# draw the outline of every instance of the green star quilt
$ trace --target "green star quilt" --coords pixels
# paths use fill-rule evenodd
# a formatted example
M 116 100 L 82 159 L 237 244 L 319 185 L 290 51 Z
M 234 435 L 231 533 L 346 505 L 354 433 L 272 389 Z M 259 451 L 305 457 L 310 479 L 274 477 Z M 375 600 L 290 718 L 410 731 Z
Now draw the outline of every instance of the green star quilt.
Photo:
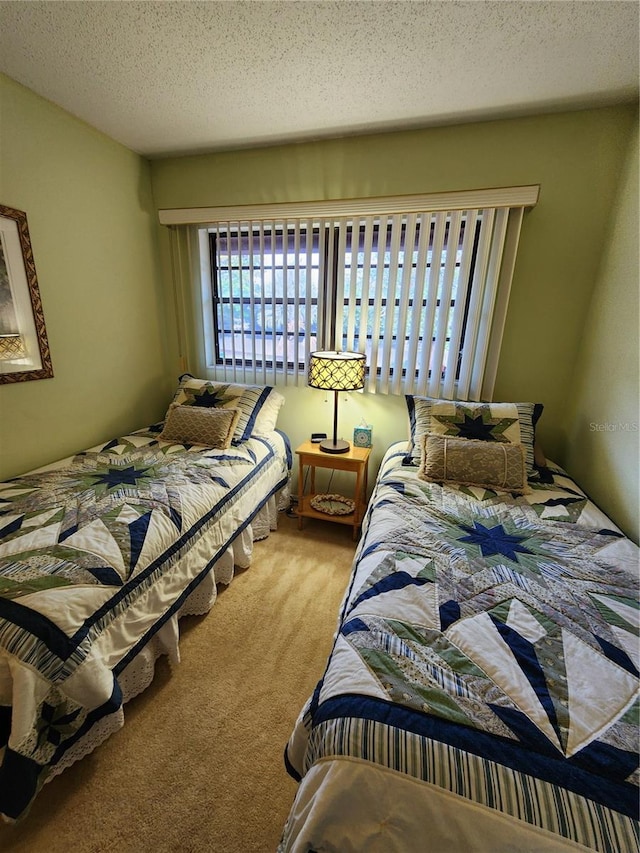
M 638 671 L 639 667 L 638 550 L 593 504 L 563 470 L 551 465 L 551 482 L 531 482 L 531 492 L 517 497 L 476 487 L 446 486 L 421 480 L 406 459 L 405 446 L 392 448 L 384 459 L 370 504 L 327 668 L 300 716 L 285 750 L 286 768 L 301 783 L 282 839 L 281 851 L 503 851 L 592 850 L 611 853 L 638 850 Z
M 290 457 L 287 440 L 279 432 L 252 438 L 225 449 L 180 444 L 159 438 L 162 424 L 100 445 L 54 465 L 0 484 L 0 814 L 9 821 L 23 817 L 42 784 L 59 768 L 83 753 L 80 745 L 122 725 L 123 678 L 130 664 L 153 642 L 177 659 L 177 616 L 205 584 L 210 591 L 199 612 L 205 612 L 215 600 L 216 581 L 228 583 L 232 578 L 236 543 L 252 535 L 251 524 L 270 500 L 288 484 Z M 225 562 L 225 574 L 216 571 Z

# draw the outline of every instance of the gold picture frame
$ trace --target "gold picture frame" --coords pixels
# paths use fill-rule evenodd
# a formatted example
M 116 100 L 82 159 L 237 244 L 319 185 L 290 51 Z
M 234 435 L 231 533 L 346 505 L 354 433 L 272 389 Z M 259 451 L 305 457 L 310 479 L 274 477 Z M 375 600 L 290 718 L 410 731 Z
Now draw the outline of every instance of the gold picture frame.
M 0 384 L 51 378 L 53 373 L 42 304 L 37 278 L 26 213 L 0 204 Z

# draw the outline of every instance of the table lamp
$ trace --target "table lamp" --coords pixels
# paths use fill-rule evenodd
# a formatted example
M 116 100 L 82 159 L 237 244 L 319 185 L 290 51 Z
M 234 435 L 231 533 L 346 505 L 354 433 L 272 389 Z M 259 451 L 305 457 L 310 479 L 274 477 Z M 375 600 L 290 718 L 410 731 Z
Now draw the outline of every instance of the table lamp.
M 333 439 L 327 439 L 321 442 L 319 446 L 322 451 L 336 454 L 349 452 L 350 446 L 349 442 L 337 439 L 338 399 L 338 392 L 356 390 L 364 387 L 365 373 L 365 355 L 355 352 L 319 351 L 310 354 L 308 382 L 309 386 L 317 389 L 334 391 L 334 406 Z

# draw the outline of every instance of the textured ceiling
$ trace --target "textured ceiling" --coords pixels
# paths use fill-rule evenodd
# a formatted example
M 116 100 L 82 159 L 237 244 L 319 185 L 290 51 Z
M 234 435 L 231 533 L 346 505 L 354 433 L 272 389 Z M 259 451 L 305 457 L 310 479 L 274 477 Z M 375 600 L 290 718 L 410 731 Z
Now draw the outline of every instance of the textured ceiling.
M 639 3 L 577 0 L 497 0 L 395 2 L 391 0 L 276 0 L 246 0 L 89 2 L 2 0 L 0 7 L 0 70 L 137 152 L 152 157 L 455 122 L 616 103 L 638 97 Z

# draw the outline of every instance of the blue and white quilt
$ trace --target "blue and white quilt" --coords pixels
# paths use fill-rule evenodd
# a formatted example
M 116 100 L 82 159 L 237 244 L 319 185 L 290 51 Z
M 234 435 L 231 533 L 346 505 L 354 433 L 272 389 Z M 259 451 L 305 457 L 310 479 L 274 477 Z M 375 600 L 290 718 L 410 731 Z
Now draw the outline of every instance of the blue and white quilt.
M 419 480 L 415 468 L 402 465 L 405 450 L 396 448 L 386 455 L 370 505 L 329 662 L 288 743 L 285 760 L 291 774 L 302 781 L 281 846 L 283 850 L 366 850 L 595 850 L 609 853 L 638 850 L 638 690 L 639 660 L 638 549 L 617 530 L 565 473 L 552 465 L 553 483 L 532 483 L 532 493 L 522 497 L 499 495 L 482 489 L 440 485 Z
M 160 425 L 93 448 L 47 468 L 0 484 L 0 814 L 11 820 L 22 816 L 52 769 L 91 727 L 119 709 L 123 699 L 117 675 L 175 613 L 257 512 L 288 480 L 289 455 L 283 435 L 252 439 L 223 451 L 158 440 Z

